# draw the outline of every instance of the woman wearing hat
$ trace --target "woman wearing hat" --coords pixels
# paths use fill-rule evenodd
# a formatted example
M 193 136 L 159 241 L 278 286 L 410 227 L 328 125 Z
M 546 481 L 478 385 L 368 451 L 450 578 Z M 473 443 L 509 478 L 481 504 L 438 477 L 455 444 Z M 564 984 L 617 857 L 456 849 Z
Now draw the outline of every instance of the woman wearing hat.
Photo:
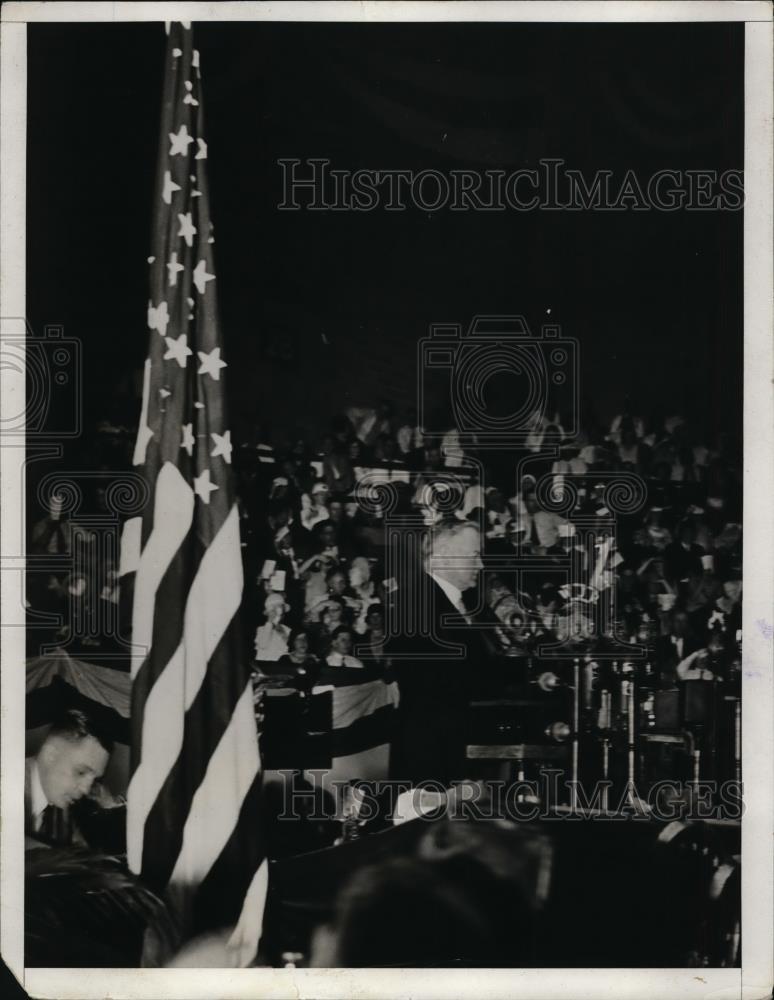
M 266 598 L 264 606 L 264 613 L 267 621 L 257 629 L 255 639 L 255 660 L 275 662 L 288 651 L 288 641 L 290 634 L 290 629 L 281 621 L 289 609 L 283 593 L 271 593 Z
M 311 531 L 316 524 L 329 518 L 327 503 L 329 493 L 328 486 L 320 479 L 312 485 L 311 497 L 304 493 L 302 497 L 301 522 L 306 530 Z

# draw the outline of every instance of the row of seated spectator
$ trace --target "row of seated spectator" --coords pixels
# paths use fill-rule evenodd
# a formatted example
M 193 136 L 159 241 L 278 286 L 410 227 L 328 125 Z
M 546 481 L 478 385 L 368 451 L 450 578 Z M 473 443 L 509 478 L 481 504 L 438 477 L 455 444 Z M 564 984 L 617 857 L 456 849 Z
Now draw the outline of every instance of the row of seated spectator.
M 549 639 L 566 638 L 566 629 L 586 620 L 591 635 L 593 603 L 615 596 L 617 638 L 646 642 L 655 667 L 664 680 L 723 674 L 738 668 L 741 621 L 741 471 L 728 436 L 719 434 L 713 448 L 691 437 L 682 418 L 674 416 L 648 434 L 645 420 L 627 413 L 616 416 L 605 434 L 582 431 L 553 451 L 550 445 L 560 424 L 537 419 L 535 433 L 490 467 L 486 456 L 464 448 L 453 429 L 440 440 L 427 440 L 412 420 L 396 425 L 387 406 L 335 416 L 316 456 L 301 439 L 282 452 L 263 445 L 259 463 L 252 448 L 242 448 L 240 487 L 247 587 L 245 606 L 258 661 L 269 662 L 291 655 L 291 647 L 299 642 L 314 661 L 362 665 L 357 650 L 384 662 L 385 615 L 395 581 L 386 578 L 385 513 L 404 514 L 427 526 L 450 514 L 480 525 L 485 555 L 541 556 L 545 571 L 485 573 L 474 602 L 491 620 L 500 653 L 529 655 Z M 613 471 L 636 472 L 648 484 L 645 506 L 634 514 L 616 519 L 617 542 L 594 593 L 582 595 L 564 585 L 560 566 L 573 544 L 573 516 L 603 514 L 604 485 L 594 478 Z M 544 509 L 537 495 L 540 478 L 548 473 L 558 485 L 569 476 L 581 483 L 577 503 L 569 517 Z
M 625 407 L 604 429 L 596 423 L 561 441 L 561 420 L 539 417 L 517 448 L 491 455 L 462 447 L 455 429 L 435 441 L 424 437 L 413 412 L 396 421 L 388 403 L 335 415 L 315 452 L 304 439 L 289 440 L 284 449 L 261 441 L 243 443 L 236 463 L 246 581 L 244 610 L 255 658 L 272 663 L 301 646 L 320 664 L 332 656 L 362 663 L 356 652 L 368 648 L 367 660 L 387 661 L 382 649 L 393 581 L 386 577 L 385 514 L 389 505 L 427 525 L 451 513 L 481 526 L 485 554 L 543 556 L 545 569 L 524 575 L 485 573 L 476 601 L 499 620 L 496 638 L 504 652 L 532 652 L 547 636 L 560 636 L 581 598 L 564 588 L 559 565 L 573 543 L 567 517 L 543 509 L 537 495 L 537 483 L 548 473 L 558 485 L 567 477 L 581 477 L 580 497 L 572 515 L 596 513 L 602 505 L 596 475 L 617 470 L 638 472 L 647 482 L 647 503 L 636 515 L 618 518 L 616 559 L 606 578 L 607 597 L 615 592 L 619 636 L 647 640 L 660 663 L 722 646 L 724 659 L 737 662 L 741 609 L 741 474 L 739 456 L 729 435 L 698 436 L 680 416 L 648 421 Z M 100 634 L 100 623 L 116 623 L 119 598 L 117 558 L 95 558 L 67 571 L 29 574 L 27 600 L 32 623 L 51 613 L 63 623 L 48 639 L 81 631 L 80 642 L 97 653 L 114 645 L 115 636 Z M 31 519 L 29 552 L 47 557 L 71 553 L 79 521 L 52 504 L 48 511 Z M 111 445 L 102 465 L 118 462 L 116 429 L 101 427 L 95 438 Z M 681 674 L 708 669 L 709 653 L 682 667 Z M 99 489 L 92 501 L 95 512 L 105 506 Z M 367 496 L 358 487 L 366 476 L 372 481 Z M 374 490 L 374 481 L 390 486 L 391 493 Z

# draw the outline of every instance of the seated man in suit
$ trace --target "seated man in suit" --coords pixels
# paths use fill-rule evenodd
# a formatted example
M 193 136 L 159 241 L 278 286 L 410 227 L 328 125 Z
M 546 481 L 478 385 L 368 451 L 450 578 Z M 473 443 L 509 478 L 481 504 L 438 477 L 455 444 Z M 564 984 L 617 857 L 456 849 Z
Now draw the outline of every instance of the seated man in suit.
M 391 770 L 395 779 L 413 783 L 431 780 L 446 786 L 464 777 L 465 725 L 469 699 L 468 692 L 470 678 L 486 656 L 485 648 L 463 601 L 462 593 L 475 587 L 482 567 L 480 532 L 473 522 L 449 519 L 436 524 L 426 537 L 423 565 L 407 581 L 399 583 L 404 595 L 398 594 L 397 607 L 405 614 L 411 603 L 411 613 L 403 622 L 393 606 L 389 632 L 396 637 L 389 645 L 400 693 L 398 732 L 392 746 Z M 411 617 L 414 627 L 407 628 Z
M 721 632 L 712 632 L 704 646 L 693 651 L 677 664 L 676 669 L 677 678 L 681 681 L 724 679 L 727 673 L 730 660 L 727 649 L 727 642 Z
M 90 793 L 95 782 L 101 778 L 107 766 L 112 748 L 112 743 L 81 710 L 70 709 L 52 726 L 36 756 L 25 760 L 25 832 L 27 847 L 30 839 L 55 844 L 86 843 L 73 821 L 70 807 Z
M 668 633 L 658 638 L 655 645 L 656 668 L 662 682 L 673 681 L 677 680 L 676 666 L 701 647 L 701 643 L 691 628 L 690 619 L 686 612 L 680 608 L 674 608 L 670 616 Z

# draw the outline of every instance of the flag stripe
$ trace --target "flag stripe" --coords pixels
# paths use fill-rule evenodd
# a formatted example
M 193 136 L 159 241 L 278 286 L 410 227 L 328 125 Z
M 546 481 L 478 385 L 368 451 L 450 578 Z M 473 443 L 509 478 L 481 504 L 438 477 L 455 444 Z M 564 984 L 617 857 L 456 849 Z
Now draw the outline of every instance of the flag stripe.
M 152 531 L 142 552 L 135 578 L 135 599 L 133 619 L 132 638 L 135 648 L 132 654 L 132 676 L 134 677 L 150 651 L 154 620 L 156 590 L 169 564 L 188 533 L 193 520 L 194 498 L 192 490 L 175 466 L 167 461 L 159 473 L 156 484 Z
M 139 515 L 128 520 L 123 524 L 120 547 L 120 557 L 119 576 L 124 576 L 130 573 L 135 573 L 139 565 L 141 550 L 141 541 L 142 519 Z
M 190 578 L 190 565 L 196 561 L 196 553 L 191 551 L 196 540 L 192 529 L 170 562 L 156 590 L 155 601 L 162 613 L 154 616 L 151 649 L 133 681 L 132 700 L 132 715 L 133 725 L 138 733 L 143 729 L 145 704 L 151 693 L 156 682 L 181 645 L 184 633 L 184 606 L 181 599 Z M 139 767 L 142 757 L 142 744 L 138 739 L 132 747 L 132 772 Z
M 129 785 L 135 793 L 133 817 L 132 858 L 136 862 L 143 829 L 155 802 L 166 784 L 176 785 L 173 772 L 181 755 L 188 723 L 184 714 L 195 701 L 207 672 L 207 666 L 228 628 L 241 603 L 241 573 L 234 572 L 233 549 L 239 542 L 238 512 L 235 505 L 212 545 L 205 550 L 189 592 L 186 604 L 182 634 L 175 652 L 167 659 L 162 645 L 179 632 L 167 618 L 158 622 L 160 635 L 148 660 L 149 669 L 156 661 L 164 666 L 144 700 L 142 736 L 143 755 Z M 202 720 L 197 716 L 194 735 L 197 745 L 194 752 L 184 755 L 195 764 L 207 747 L 202 745 Z M 161 857 L 168 853 L 166 845 L 152 863 L 155 872 L 162 868 Z M 226 726 L 233 706 L 229 705 L 224 720 L 208 719 L 210 727 L 220 721 Z M 228 657 L 219 657 L 214 665 L 220 675 L 224 663 L 228 668 Z M 189 787 L 195 776 L 185 767 L 184 787 Z M 189 796 L 183 795 L 178 801 L 187 814 Z M 164 604 L 175 612 L 180 605 L 170 601 Z M 162 826 L 170 838 L 170 823 L 165 821 Z M 171 586 L 177 589 L 179 582 L 173 578 Z M 162 805 L 165 814 L 170 810 Z M 212 704 L 212 691 L 208 700 Z
M 261 791 L 261 778 L 258 774 L 244 799 L 238 821 L 227 843 L 200 886 L 196 896 L 194 922 L 200 926 L 225 926 L 238 918 L 244 901 L 244 906 L 256 906 L 256 901 L 248 899 L 248 891 L 258 873 L 259 867 L 264 869 L 261 831 L 259 822 Z M 234 888 L 231 894 L 224 893 L 223 886 L 226 881 Z
M 205 551 L 190 589 L 185 612 L 185 641 L 187 653 L 185 667 L 185 709 L 190 708 L 202 684 L 209 660 L 241 603 L 243 580 L 241 562 L 234 566 L 233 554 L 240 546 L 238 509 L 235 503 L 212 543 Z
M 189 813 L 192 797 L 204 777 L 209 758 L 219 743 L 242 693 L 235 686 L 223 684 L 224 670 L 233 670 L 236 662 L 235 651 L 239 636 L 236 619 L 225 634 L 219 647 L 213 652 L 204 681 L 194 702 L 186 714 L 182 742 L 177 758 L 168 772 L 145 822 L 145 839 L 154 845 L 153 854 L 146 859 L 143 869 L 155 884 L 164 884 L 169 878 L 182 842 L 183 828 Z M 253 718 L 250 732 L 253 742 L 258 742 Z M 245 671 L 243 687 L 250 675 Z
M 184 641 L 185 620 L 179 596 L 185 589 L 186 582 L 195 573 L 194 584 L 186 608 L 194 602 L 188 626 L 190 635 L 199 620 L 203 620 L 208 611 L 215 614 L 215 622 L 209 621 L 209 627 L 217 639 L 221 624 L 224 630 L 241 600 L 242 575 L 240 561 L 235 572 L 229 546 L 239 545 L 238 509 L 234 505 L 225 526 L 225 533 L 213 551 L 201 547 L 191 532 L 170 562 L 163 578 L 156 588 L 155 603 L 164 610 L 164 615 L 154 619 L 151 652 L 145 659 L 135 679 L 136 703 L 134 714 L 139 729 L 142 725 L 144 705 L 158 677 Z M 203 676 L 209 654 L 201 658 L 201 648 L 209 648 L 210 642 L 200 648 L 198 634 L 191 634 L 188 658 L 186 665 L 186 709 L 191 704 L 199 685 L 195 675 Z M 140 753 L 133 754 L 133 768 L 140 765 Z M 205 570 L 200 569 L 203 559 L 207 560 Z M 224 599 L 227 605 L 225 612 L 221 609 Z
M 128 800 L 132 806 L 128 814 L 127 843 L 127 856 L 130 869 L 137 872 L 143 870 L 144 827 L 147 816 L 163 785 L 168 773 L 178 756 L 184 733 L 184 719 L 182 714 L 170 709 L 182 703 L 184 691 L 184 666 L 185 652 L 182 644 L 156 681 L 151 693 L 145 701 L 141 734 L 142 760 L 131 778 L 128 791 Z
M 333 729 L 346 728 L 356 720 L 368 716 L 382 707 L 396 708 L 399 701 L 398 685 L 394 682 L 387 684 L 379 679 L 366 684 L 336 688 L 333 693 Z
M 171 884 L 182 881 L 186 884 L 201 883 L 227 843 L 232 831 L 236 827 L 243 801 L 259 771 L 257 744 L 254 734 L 254 714 L 252 685 L 248 682 L 223 737 L 209 760 L 206 773 L 194 796 L 184 831 L 182 848 L 170 879 Z M 206 823 L 209 837 L 203 839 L 199 832 Z
M 393 706 L 385 705 L 366 716 L 358 719 L 343 728 L 335 728 L 332 733 L 331 752 L 334 758 L 345 757 L 384 745 L 388 745 L 392 742 L 396 721 L 396 713 Z

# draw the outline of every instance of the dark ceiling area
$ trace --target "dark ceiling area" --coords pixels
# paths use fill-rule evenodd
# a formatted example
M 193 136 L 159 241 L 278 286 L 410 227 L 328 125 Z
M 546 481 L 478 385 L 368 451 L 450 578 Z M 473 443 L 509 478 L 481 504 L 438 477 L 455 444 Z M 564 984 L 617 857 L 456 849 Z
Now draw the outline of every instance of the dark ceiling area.
M 338 212 L 280 211 L 282 157 L 327 158 L 336 169 L 517 170 L 552 156 L 589 177 L 604 169 L 620 179 L 631 168 L 645 181 L 657 171 L 743 169 L 744 39 L 742 24 L 530 25 L 195 23 L 201 62 L 219 293 L 232 409 L 242 426 L 264 419 L 281 429 L 296 423 L 313 435 L 335 411 L 385 395 L 410 406 L 417 384 L 416 345 L 434 321 L 468 323 L 473 314 L 523 314 L 535 330 L 549 318 L 580 343 L 582 395 L 606 418 L 632 393 L 644 413 L 683 410 L 703 426 L 741 426 L 742 330 L 742 213 L 729 211 L 433 212 Z M 134 411 L 136 376 L 147 347 L 147 272 L 165 40 L 159 24 L 30 25 L 29 29 L 27 241 L 28 316 L 36 331 L 53 322 L 83 343 L 87 413 L 92 421 L 116 408 Z

